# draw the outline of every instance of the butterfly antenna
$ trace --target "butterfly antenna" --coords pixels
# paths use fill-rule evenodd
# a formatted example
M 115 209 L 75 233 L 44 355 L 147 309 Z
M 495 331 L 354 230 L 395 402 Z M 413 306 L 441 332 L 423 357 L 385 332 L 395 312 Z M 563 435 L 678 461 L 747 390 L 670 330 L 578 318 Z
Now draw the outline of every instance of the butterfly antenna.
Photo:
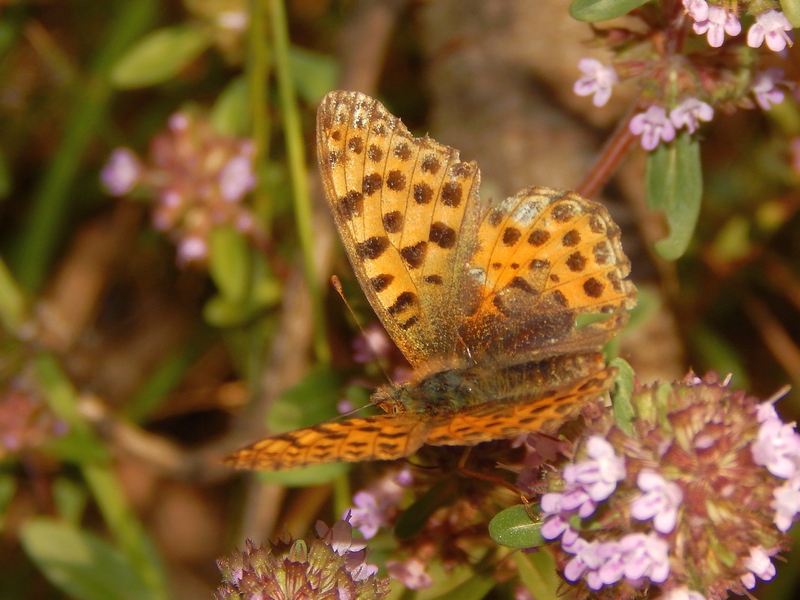
M 340 279 L 335 275 L 331 275 L 331 284 L 340 296 L 357 326 L 363 338 L 372 351 L 375 356 L 379 357 L 379 350 L 373 346 L 371 339 L 367 334 L 359 319 L 352 308 L 345 295 Z M 391 385 L 396 385 L 382 365 L 380 360 L 378 360 L 378 365 L 381 371 Z

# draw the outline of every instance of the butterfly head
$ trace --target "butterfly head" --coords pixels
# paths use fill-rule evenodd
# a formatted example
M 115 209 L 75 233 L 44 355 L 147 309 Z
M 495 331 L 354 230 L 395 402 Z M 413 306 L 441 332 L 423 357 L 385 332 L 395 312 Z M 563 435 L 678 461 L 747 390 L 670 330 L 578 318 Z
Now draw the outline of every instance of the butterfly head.
M 371 403 L 382 409 L 385 413 L 392 414 L 398 414 L 406 412 L 406 408 L 410 400 L 406 384 L 399 385 L 385 385 L 377 388 L 370 398 Z

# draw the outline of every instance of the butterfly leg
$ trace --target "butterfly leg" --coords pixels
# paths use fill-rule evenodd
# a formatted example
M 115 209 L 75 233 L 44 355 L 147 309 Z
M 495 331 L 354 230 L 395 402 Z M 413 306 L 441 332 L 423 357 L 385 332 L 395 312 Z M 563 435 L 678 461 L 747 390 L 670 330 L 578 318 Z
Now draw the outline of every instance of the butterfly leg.
M 519 497 L 526 508 L 526 511 L 533 521 L 539 520 L 532 512 L 529 500 L 521 490 L 501 477 L 478 472 L 467 468 L 466 463 L 470 454 L 472 447 L 466 447 L 457 466 L 457 470 L 465 476 L 476 478 L 505 487 Z

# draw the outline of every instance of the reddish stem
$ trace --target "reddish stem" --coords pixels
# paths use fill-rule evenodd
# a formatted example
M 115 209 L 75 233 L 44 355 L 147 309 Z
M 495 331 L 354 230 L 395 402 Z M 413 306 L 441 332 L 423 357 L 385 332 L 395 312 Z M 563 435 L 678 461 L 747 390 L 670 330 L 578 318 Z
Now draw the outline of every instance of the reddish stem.
M 592 198 L 603 188 L 615 171 L 625 154 L 637 138 L 629 131 L 629 123 L 638 105 L 638 101 L 633 106 L 625 118 L 621 121 L 613 135 L 606 143 L 602 150 L 600 155 L 582 182 L 577 186 L 576 190 L 582 197 Z

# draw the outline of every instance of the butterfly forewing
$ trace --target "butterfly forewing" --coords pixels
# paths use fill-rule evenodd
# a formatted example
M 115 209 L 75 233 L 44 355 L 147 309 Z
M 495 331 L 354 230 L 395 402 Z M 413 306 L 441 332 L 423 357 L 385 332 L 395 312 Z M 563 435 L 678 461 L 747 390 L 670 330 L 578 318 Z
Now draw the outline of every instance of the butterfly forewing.
M 354 92 L 333 92 L 326 97 L 318 111 L 318 155 L 327 197 L 352 265 L 371 304 L 391 336 L 412 365 L 418 365 L 432 358 L 451 355 L 456 347 L 458 299 L 467 258 L 474 246 L 479 214 L 477 195 L 479 172 L 474 163 L 461 163 L 457 151 L 427 138 L 414 138 L 402 123 L 374 99 Z

